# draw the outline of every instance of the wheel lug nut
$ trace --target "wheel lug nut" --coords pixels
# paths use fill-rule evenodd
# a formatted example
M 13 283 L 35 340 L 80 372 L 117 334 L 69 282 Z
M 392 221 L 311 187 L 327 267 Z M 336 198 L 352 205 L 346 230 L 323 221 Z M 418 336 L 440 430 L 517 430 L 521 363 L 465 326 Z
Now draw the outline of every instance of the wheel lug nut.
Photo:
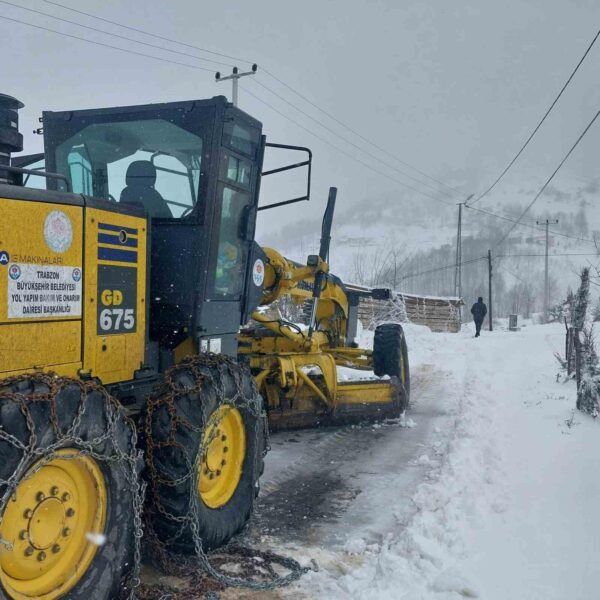
M 226 445 L 223 449 L 223 452 L 226 453 L 228 452 L 228 448 Z
M 39 502 L 43 501 L 45 498 L 45 496 L 43 492 L 39 491 L 36 495 L 36 500 Z
M 46 555 L 43 551 L 38 554 L 38 559 L 40 562 L 45 560 L 46 559 Z
M 216 473 L 216 475 L 217 477 L 221 475 L 221 470 L 217 470 Z
M 52 552 L 56 554 L 57 553 L 61 550 L 59 549 L 61 549 L 59 544 L 54 544 L 52 547 Z
M 59 492 L 59 488 L 55 486 L 53 486 L 50 491 L 50 494 L 53 496 L 57 496 Z
M 73 508 L 69 508 L 68 510 L 67 508 L 66 515 L 67 517 L 71 517 L 75 515 L 75 510 Z
M 225 466 L 226 465 L 226 461 L 224 458 L 221 462 L 221 466 Z
M 221 441 L 224 441 L 222 442 L 226 441 L 227 438 L 226 435 L 222 435 L 221 437 Z
M 33 555 L 34 551 L 33 547 L 30 546 L 25 549 L 25 556 L 29 556 L 28 557 Z
M 33 516 L 33 511 L 30 509 L 26 509 L 23 514 L 24 518 L 29 519 Z
M 62 501 L 65 502 L 69 501 L 70 499 L 70 494 L 66 492 L 62 495 Z
M 211 481 L 214 477 L 214 473 L 211 472 L 209 475 L 209 479 L 211 479 Z
M 70 527 L 69 529 L 68 527 L 63 529 L 62 534 L 64 537 L 68 537 L 69 536 L 71 532 Z
M 19 534 L 19 538 L 22 540 L 24 540 L 28 539 L 28 531 L 26 530 L 22 530 Z

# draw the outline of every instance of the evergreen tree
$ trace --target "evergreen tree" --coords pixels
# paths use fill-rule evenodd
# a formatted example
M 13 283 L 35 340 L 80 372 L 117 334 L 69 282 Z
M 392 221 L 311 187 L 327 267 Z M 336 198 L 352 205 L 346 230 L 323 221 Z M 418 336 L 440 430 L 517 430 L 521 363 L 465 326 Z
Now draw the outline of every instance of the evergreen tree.
M 581 281 L 580 286 L 572 301 L 571 320 L 574 328 L 581 331 L 584 327 L 589 299 L 589 267 L 584 267 L 581 272 Z
M 592 310 L 592 317 L 594 322 L 599 322 L 600 320 L 600 297 L 599 297 L 597 302 L 593 309 Z

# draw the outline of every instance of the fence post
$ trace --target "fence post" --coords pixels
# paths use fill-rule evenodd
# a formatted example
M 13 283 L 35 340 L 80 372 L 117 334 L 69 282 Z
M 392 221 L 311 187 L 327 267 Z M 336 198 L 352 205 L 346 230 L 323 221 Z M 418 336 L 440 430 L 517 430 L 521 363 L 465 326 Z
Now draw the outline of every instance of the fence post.
M 581 343 L 579 335 L 579 331 L 577 328 L 573 328 L 572 332 L 574 344 L 575 352 L 575 371 L 576 375 L 577 397 L 576 405 L 577 409 L 580 409 L 580 398 L 581 376 Z

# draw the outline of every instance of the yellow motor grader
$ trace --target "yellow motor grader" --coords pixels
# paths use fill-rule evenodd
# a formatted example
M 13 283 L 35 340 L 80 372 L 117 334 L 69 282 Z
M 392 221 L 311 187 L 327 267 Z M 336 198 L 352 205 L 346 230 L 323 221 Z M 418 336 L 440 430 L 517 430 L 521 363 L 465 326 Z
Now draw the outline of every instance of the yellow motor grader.
M 371 352 L 356 345 L 360 294 L 386 298 L 388 290 L 356 291 L 328 272 L 328 253 L 336 190 L 330 189 L 319 252 L 300 265 L 255 242 L 257 212 L 309 198 L 312 155 L 308 149 L 266 142 L 261 123 L 228 102 L 224 97 L 162 104 L 43 113 L 44 154 L 12 157 L 23 148 L 18 128 L 20 101 L 0 94 L 0 584 L 3 597 L 14 599 L 115 598 L 129 586 L 139 564 L 142 510 L 156 541 L 178 552 L 202 552 L 224 544 L 244 527 L 252 512 L 267 446 L 268 428 L 284 428 L 399 416 L 408 403 L 409 375 L 406 344 L 400 324 L 379 325 Z M 309 170 L 305 196 L 259 206 L 260 178 L 299 167 Z M 264 149 L 306 152 L 307 160 L 263 172 Z M 305 326 L 283 318 L 275 306 L 284 297 L 311 312 Z M 338 381 L 339 367 L 370 371 L 379 376 Z M 141 485 L 147 485 L 143 508 Z

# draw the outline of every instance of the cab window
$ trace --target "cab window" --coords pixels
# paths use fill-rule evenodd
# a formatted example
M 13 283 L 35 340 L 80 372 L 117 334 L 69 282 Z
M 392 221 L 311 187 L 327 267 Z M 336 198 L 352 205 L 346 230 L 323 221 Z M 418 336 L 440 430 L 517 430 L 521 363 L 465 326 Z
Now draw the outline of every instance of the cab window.
M 104 198 L 111 201 L 142 206 L 151 218 L 182 218 L 192 213 L 199 200 L 203 146 L 202 138 L 165 120 L 124 121 L 89 125 L 58 146 L 56 150 L 57 171 L 70 177 L 74 192 Z
M 223 186 L 221 197 L 218 242 L 214 289 L 217 296 L 239 297 L 242 293 L 245 280 L 244 273 L 248 249 L 241 228 L 246 210 L 250 203 L 250 197 L 248 193 L 236 190 L 228 186 Z

